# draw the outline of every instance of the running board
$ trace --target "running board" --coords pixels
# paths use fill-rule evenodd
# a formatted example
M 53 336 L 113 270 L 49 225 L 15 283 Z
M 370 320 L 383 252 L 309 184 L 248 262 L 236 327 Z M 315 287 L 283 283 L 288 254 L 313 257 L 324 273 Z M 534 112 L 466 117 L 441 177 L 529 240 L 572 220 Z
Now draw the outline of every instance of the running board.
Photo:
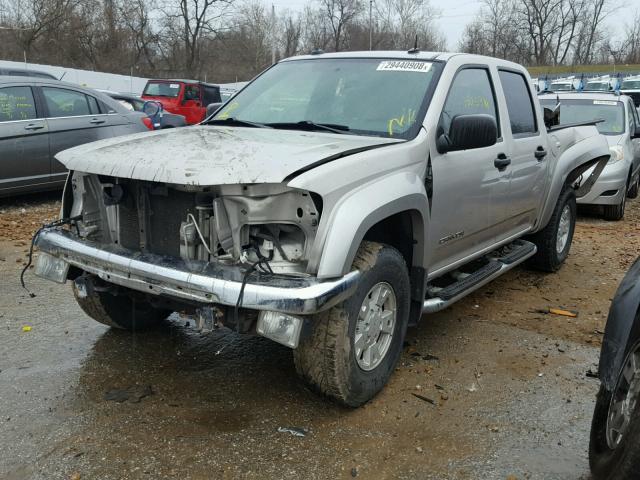
M 423 303 L 423 313 L 434 313 L 442 310 L 520 264 L 535 254 L 538 250 L 533 243 L 522 240 L 517 240 L 485 256 L 487 263 L 472 273 L 460 276 L 460 280 L 446 287 L 433 292 Z

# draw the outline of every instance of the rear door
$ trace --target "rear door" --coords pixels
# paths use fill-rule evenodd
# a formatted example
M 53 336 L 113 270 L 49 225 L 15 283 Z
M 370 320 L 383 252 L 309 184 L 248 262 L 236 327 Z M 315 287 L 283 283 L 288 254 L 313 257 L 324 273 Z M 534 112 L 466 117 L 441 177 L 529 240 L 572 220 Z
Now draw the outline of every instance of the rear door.
M 548 165 L 545 138 L 542 134 L 536 118 L 533 100 L 527 79 L 521 72 L 504 69 L 499 69 L 498 74 L 506 104 L 509 120 L 506 124 L 504 136 L 511 154 L 511 171 L 509 188 L 504 194 L 495 198 L 495 210 L 499 226 L 496 230 L 498 241 L 517 235 L 531 227 L 534 223 L 543 198 L 545 183 L 545 177 Z
M 51 174 L 53 179 L 65 179 L 67 169 L 54 158 L 56 154 L 63 150 L 76 146 L 112 136 L 112 132 L 107 113 L 102 113 L 95 98 L 80 91 L 65 87 L 41 86 L 40 91 L 42 101 L 47 111 L 47 122 L 49 126 L 49 150 L 51 166 Z
M 39 118 L 34 94 L 31 86 L 20 85 L 0 87 L 0 193 L 5 194 L 27 190 L 38 185 L 45 185 L 50 182 L 49 149 L 49 144 L 47 123 L 43 118 Z
M 498 172 L 494 164 L 499 156 L 506 155 L 505 144 L 498 131 L 497 143 L 488 147 L 457 151 L 441 154 L 434 150 L 431 154 L 433 182 L 431 236 L 431 259 L 430 274 L 436 275 L 466 260 L 480 251 L 491 247 L 494 243 L 491 211 L 492 197 L 496 188 Z M 459 115 L 478 114 L 488 114 L 496 119 L 496 123 L 500 126 L 495 91 L 488 67 L 476 66 L 459 70 L 454 77 L 440 116 L 436 137 L 443 133 L 448 135 L 450 125 L 453 118 Z

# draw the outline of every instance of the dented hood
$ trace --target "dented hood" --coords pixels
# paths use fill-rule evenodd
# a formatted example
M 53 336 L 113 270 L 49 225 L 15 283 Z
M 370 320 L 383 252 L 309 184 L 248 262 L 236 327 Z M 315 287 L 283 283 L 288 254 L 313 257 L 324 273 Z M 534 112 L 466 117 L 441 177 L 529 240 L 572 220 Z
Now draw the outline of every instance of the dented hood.
M 394 139 L 319 132 L 307 132 L 260 128 L 205 126 L 192 126 L 183 128 L 148 132 L 103 140 L 79 146 L 59 153 L 55 157 L 70 170 L 110 176 L 176 184 L 209 185 L 248 183 L 279 183 L 294 172 L 311 168 L 316 164 L 353 153 L 400 141 Z

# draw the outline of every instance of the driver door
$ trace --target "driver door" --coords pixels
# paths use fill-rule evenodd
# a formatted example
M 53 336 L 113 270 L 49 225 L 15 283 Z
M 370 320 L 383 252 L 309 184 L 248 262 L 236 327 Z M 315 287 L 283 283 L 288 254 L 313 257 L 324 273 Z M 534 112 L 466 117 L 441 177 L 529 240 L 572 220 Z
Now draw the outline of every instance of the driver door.
M 494 164 L 495 160 L 501 156 L 506 156 L 505 143 L 501 137 L 497 103 L 495 92 L 488 67 L 461 68 L 454 78 L 441 114 L 435 138 L 442 133 L 448 134 L 451 121 L 456 115 L 486 114 L 494 117 L 498 126 L 496 143 L 492 146 L 458 151 L 451 151 L 441 155 L 433 148 L 431 155 L 433 185 L 431 223 L 431 264 L 429 268 L 430 275 L 436 276 L 454 267 L 482 249 L 490 247 L 494 244 L 491 209 L 493 196 L 501 177 L 510 175 L 509 168 L 499 173 Z

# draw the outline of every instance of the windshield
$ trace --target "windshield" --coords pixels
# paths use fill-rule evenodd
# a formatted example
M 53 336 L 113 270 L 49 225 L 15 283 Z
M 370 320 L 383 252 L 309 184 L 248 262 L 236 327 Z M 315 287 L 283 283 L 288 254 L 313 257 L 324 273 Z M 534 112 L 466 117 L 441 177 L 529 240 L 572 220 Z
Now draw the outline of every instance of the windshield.
M 568 83 L 552 83 L 550 86 L 550 90 L 553 91 L 567 91 L 572 90 L 572 84 Z
M 585 99 L 575 100 L 560 99 L 560 125 L 578 123 L 595 120 L 602 120 L 604 121 L 595 125 L 600 133 L 606 135 L 619 135 L 625 132 L 624 107 L 622 103 L 614 100 L 589 100 Z M 542 107 L 555 108 L 556 104 L 556 100 L 541 100 Z
M 636 79 L 638 80 L 626 80 L 622 82 L 621 89 L 622 90 L 640 89 L 640 79 Z
M 585 90 L 596 91 L 607 91 L 610 89 L 609 84 L 608 82 L 588 82 L 586 85 Z
M 321 124 L 336 127 L 351 133 L 399 138 L 409 138 L 418 134 L 414 126 L 421 121 L 422 109 L 426 93 L 434 77 L 435 64 L 431 62 L 372 59 L 345 58 L 289 61 L 278 64 L 259 77 L 238 94 L 215 116 L 213 120 L 233 119 L 240 121 L 264 124 L 278 128 L 295 128 L 301 125 Z
M 161 82 L 148 82 L 143 92 L 143 96 L 177 97 L 180 93 L 181 83 Z

